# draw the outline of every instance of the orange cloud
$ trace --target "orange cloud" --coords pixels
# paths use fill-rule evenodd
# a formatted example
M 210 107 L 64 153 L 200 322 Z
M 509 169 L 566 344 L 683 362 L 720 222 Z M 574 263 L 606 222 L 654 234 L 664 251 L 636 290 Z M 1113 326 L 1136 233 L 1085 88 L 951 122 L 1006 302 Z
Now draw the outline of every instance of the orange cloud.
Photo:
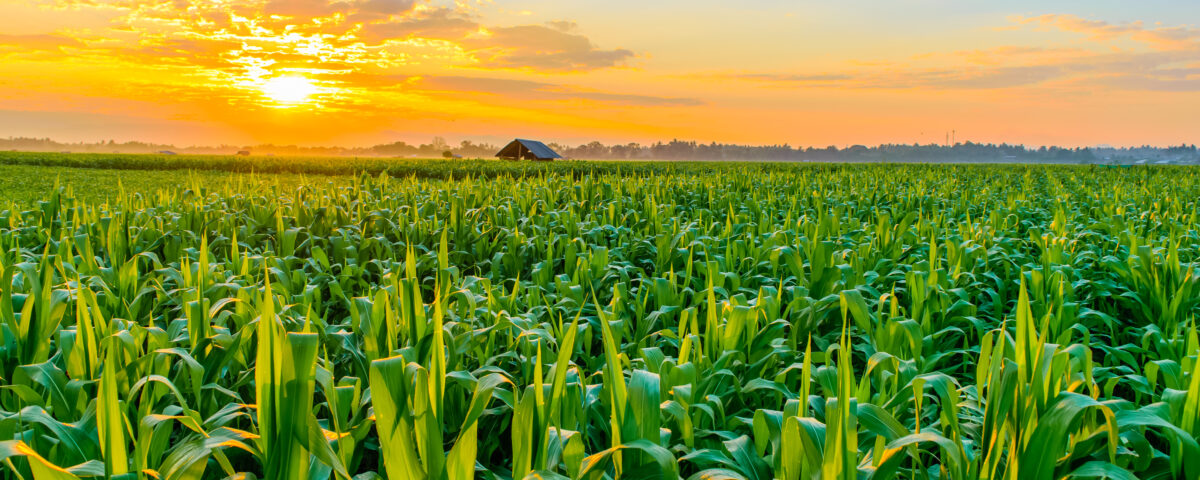
M 692 106 L 703 105 L 703 101 L 693 98 L 665 97 L 646 95 L 612 93 L 586 89 L 575 86 L 563 85 L 532 81 L 495 78 L 452 76 L 434 76 L 414 79 L 412 84 L 413 89 L 447 93 L 468 92 L 472 94 L 495 95 L 519 101 L 535 100 L 540 101 L 582 101 L 643 106 Z
M 1167 50 L 1180 50 L 1195 49 L 1200 38 L 1200 29 L 1181 26 L 1169 27 L 1146 27 L 1141 21 L 1115 24 L 1104 21 L 1086 19 L 1073 15 L 1049 14 L 1034 17 L 1012 17 L 1016 24 L 1023 25 L 1033 24 L 1068 32 L 1081 33 L 1087 35 L 1091 41 L 1106 42 L 1127 37 L 1134 41 L 1145 44 L 1153 48 Z
M 19 35 L 0 34 L 0 59 L 6 54 L 12 55 L 31 56 L 50 53 L 63 53 L 69 48 L 80 48 L 85 46 L 82 42 L 68 36 L 59 34 L 41 34 Z
M 133 68 L 174 69 L 176 76 L 150 75 L 135 80 L 139 94 L 192 89 L 242 108 L 256 108 L 271 101 L 256 92 L 272 78 L 285 75 L 303 75 L 321 83 L 313 102 L 320 107 L 337 110 L 379 104 L 366 99 L 387 91 L 438 95 L 437 88 L 426 91 L 414 85 L 401 88 L 405 78 L 457 68 L 565 73 L 594 71 L 623 65 L 635 55 L 628 49 L 603 49 L 579 32 L 574 22 L 563 21 L 546 24 L 489 27 L 472 17 L 470 7 L 442 8 L 423 0 L 268 0 L 261 2 L 115 0 L 109 3 L 86 0 L 55 0 L 52 9 L 94 9 L 111 12 L 111 29 L 37 35 L 0 35 L 0 58 L 88 63 L 117 77 Z M 507 95 L 514 99 L 563 100 L 571 99 L 616 104 L 698 104 L 697 100 L 590 90 L 535 82 L 528 89 L 501 88 L 483 92 Z M 501 83 L 450 75 L 431 78 L 457 78 L 463 88 L 493 88 Z M 103 88 L 112 93 L 127 91 L 128 83 Z M 166 94 L 164 98 L 178 101 L 181 96 Z
M 1046 15 L 1032 18 L 1014 17 L 1010 20 L 1019 25 L 1034 24 L 1067 32 L 1086 34 L 1089 43 L 1106 43 L 1122 38 L 1128 38 L 1152 48 L 1138 51 L 1086 48 L 1077 46 L 1061 47 L 1002 46 L 985 49 L 930 53 L 914 56 L 910 63 L 881 63 L 873 68 L 870 63 L 856 62 L 853 68 L 842 71 L 783 73 L 762 72 L 733 74 L 724 77 L 785 88 L 861 89 L 951 89 L 988 90 L 1038 86 L 1045 87 L 1077 88 L 1081 85 L 1103 86 L 1109 89 L 1139 91 L 1200 91 L 1200 76 L 1197 68 L 1180 68 L 1180 64 L 1193 61 L 1200 55 L 1200 30 L 1183 27 L 1164 27 L 1146 28 L 1141 23 L 1113 24 L 1066 15 Z
M 568 32 L 554 26 L 526 25 L 488 29 L 487 36 L 471 40 L 467 43 L 475 48 L 474 55 L 482 60 L 480 66 L 539 70 L 562 71 L 593 70 L 622 65 L 635 55 L 632 51 L 625 49 L 604 50 L 598 48 L 585 36 Z M 574 24 L 557 24 L 558 27 Z

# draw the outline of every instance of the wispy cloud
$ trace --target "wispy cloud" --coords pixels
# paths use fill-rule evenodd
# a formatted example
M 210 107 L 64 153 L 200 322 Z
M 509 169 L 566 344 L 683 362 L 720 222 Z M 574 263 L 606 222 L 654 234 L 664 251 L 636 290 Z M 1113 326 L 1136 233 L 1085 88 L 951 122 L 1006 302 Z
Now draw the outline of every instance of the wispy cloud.
M 269 0 L 264 3 L 199 0 L 188 2 L 154 2 L 139 0 L 125 0 L 115 4 L 122 13 L 114 19 L 114 25 L 130 33 L 129 40 L 143 46 L 189 40 L 193 45 L 209 41 L 221 47 L 223 58 L 260 58 L 268 70 L 273 56 L 282 54 L 299 55 L 315 61 L 395 65 L 431 60 L 464 67 L 543 70 L 554 72 L 587 71 L 623 65 L 636 55 L 628 49 L 603 49 L 579 32 L 573 22 L 565 21 L 544 25 L 489 26 L 470 15 L 470 8 L 440 7 L 422 0 Z M 198 57 L 212 50 L 200 45 Z M 227 42 L 237 42 L 246 48 L 231 48 Z
M 1168 27 L 1160 26 L 1148 27 L 1142 22 L 1112 23 L 1106 21 L 1086 19 L 1075 15 L 1049 14 L 1033 17 L 1014 16 L 1010 20 L 1019 25 L 1034 25 L 1069 32 L 1085 34 L 1090 40 L 1098 42 L 1107 42 L 1123 38 L 1127 38 L 1156 49 L 1167 50 L 1180 50 L 1195 49 L 1200 38 L 1200 30 L 1186 26 L 1176 26 Z
M 59 34 L 32 34 L 22 35 L 0 34 L 0 52 L 6 49 L 13 53 L 54 52 L 62 52 L 67 48 L 80 48 L 86 45 L 75 38 Z
M 983 49 L 928 53 L 914 56 L 909 63 L 889 62 L 873 66 L 863 61 L 845 70 L 806 72 L 762 72 L 726 74 L 726 78 L 783 88 L 910 89 L 948 89 L 987 90 L 1045 86 L 1077 87 L 1081 85 L 1103 86 L 1110 89 L 1144 91 L 1200 91 L 1200 68 L 1180 68 L 1200 58 L 1200 30 L 1187 27 L 1148 27 L 1139 22 L 1116 24 L 1068 15 L 1046 15 L 1037 17 L 1010 17 L 1013 27 L 1033 26 L 1039 29 L 1082 34 L 1084 43 L 1059 46 L 1032 46 L 1012 45 Z M 1112 43 L 1127 40 L 1142 48 L 1115 48 Z
M 560 102 L 583 101 L 642 106 L 695 106 L 704 104 L 700 99 L 605 92 L 574 86 L 524 80 L 478 77 L 454 76 L 432 76 L 413 79 L 409 85 L 414 89 L 421 90 L 451 92 L 470 92 L 471 94 L 494 95 L 520 100 L 551 101 Z
M 585 36 L 549 26 L 537 25 L 517 26 L 488 29 L 487 35 L 470 40 L 468 44 L 474 48 L 473 53 L 480 61 L 480 66 L 487 68 L 492 67 L 558 71 L 574 71 L 599 69 L 623 65 L 635 55 L 631 50 L 621 48 L 608 50 L 599 48 Z

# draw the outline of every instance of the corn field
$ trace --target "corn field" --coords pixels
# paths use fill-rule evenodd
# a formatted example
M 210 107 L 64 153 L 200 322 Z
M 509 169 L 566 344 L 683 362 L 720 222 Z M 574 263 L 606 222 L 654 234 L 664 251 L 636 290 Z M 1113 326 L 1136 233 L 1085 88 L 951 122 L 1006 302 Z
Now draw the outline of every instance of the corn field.
M 363 174 L 334 185 L 321 178 L 286 187 L 264 179 L 109 192 L 104 200 L 80 201 L 69 187 L 0 209 L 0 453 L 5 478 L 26 479 L 562 479 L 1200 479 L 1200 339 L 1197 334 L 1200 176 L 1195 170 L 995 166 L 766 166 L 724 164 L 670 168 L 545 169 L 439 179 Z

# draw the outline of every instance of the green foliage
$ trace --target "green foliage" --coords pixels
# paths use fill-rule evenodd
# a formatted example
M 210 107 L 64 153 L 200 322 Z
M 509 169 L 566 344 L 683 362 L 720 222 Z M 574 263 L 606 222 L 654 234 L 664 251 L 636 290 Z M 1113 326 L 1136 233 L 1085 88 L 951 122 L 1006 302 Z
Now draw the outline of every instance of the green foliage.
M 139 171 L 161 158 L 44 156 L 47 164 L 129 169 L 117 181 L 87 188 L 70 169 L 31 167 L 30 176 L 59 171 L 64 185 L 13 196 L 0 209 L 0 463 L 7 479 L 436 479 L 607 478 L 732 479 L 904 478 L 932 479 L 1200 478 L 1200 361 L 1197 206 L 1199 175 L 1188 169 L 1093 169 L 1076 167 L 703 164 L 430 162 L 251 159 L 250 167 L 273 175 Z M 181 158 L 160 168 L 244 171 L 220 159 Z M 350 170 L 368 173 L 315 179 L 281 172 L 336 174 Z

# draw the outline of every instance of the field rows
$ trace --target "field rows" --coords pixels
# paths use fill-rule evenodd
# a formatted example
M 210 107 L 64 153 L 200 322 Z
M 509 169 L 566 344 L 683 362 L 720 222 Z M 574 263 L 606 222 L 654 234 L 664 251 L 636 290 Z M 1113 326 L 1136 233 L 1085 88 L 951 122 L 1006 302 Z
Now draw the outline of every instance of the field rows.
M 1195 170 L 995 166 L 640 165 L 601 168 L 446 162 L 420 166 L 430 174 L 376 172 L 337 179 L 250 177 L 207 183 L 181 173 L 178 187 L 121 191 L 77 200 L 78 185 L 0 207 L 0 454 L 8 478 L 239 479 L 695 478 L 714 479 L 906 478 L 927 479 L 1200 478 L 1200 343 L 1195 324 L 1200 291 L 1193 268 L 1200 253 L 1196 219 L 1200 180 Z

